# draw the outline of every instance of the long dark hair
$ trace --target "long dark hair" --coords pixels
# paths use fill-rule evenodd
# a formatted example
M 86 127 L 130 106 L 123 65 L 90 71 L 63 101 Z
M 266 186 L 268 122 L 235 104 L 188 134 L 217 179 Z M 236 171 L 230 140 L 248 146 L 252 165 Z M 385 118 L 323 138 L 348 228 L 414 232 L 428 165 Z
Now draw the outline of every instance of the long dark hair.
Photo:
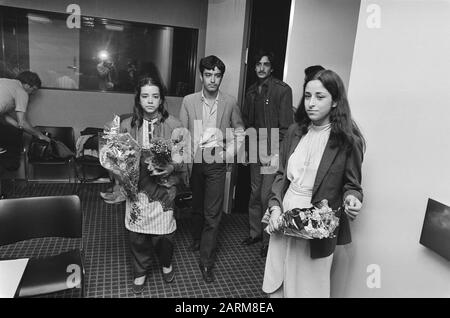
M 131 126 L 134 127 L 136 126 L 141 127 L 143 122 L 144 115 L 144 111 L 140 103 L 140 96 L 142 87 L 147 85 L 154 86 L 158 87 L 160 95 L 161 102 L 157 110 L 162 116 L 161 122 L 164 122 L 169 115 L 167 111 L 164 106 L 165 102 L 165 91 L 164 87 L 160 81 L 154 78 L 148 76 L 144 76 L 138 79 L 136 88 L 135 101 L 133 109 L 133 116 L 131 122 Z
M 305 99 L 304 96 L 307 83 L 313 80 L 319 80 L 332 97 L 332 101 L 336 103 L 336 107 L 332 108 L 330 112 L 330 116 L 331 130 L 330 137 L 333 147 L 342 146 L 350 150 L 355 143 L 362 143 L 363 149 L 365 149 L 365 140 L 360 130 L 352 118 L 345 87 L 341 78 L 333 70 L 323 70 L 318 72 L 304 83 L 303 88 L 303 94 L 299 105 L 295 114 L 295 120 L 301 129 L 304 135 L 307 131 L 311 121 L 306 112 L 304 103 Z

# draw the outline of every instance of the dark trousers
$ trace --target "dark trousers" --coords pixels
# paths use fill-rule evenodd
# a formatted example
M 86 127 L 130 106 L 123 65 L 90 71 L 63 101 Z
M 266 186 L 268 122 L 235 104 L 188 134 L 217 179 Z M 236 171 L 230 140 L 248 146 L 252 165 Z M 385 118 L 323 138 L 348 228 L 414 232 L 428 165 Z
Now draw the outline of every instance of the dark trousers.
M 0 198 L 7 192 L 7 188 L 4 183 L 2 188 L 2 176 L 4 172 L 17 170 L 20 167 L 21 153 L 23 146 L 22 136 L 23 134 L 22 130 L 20 130 L 6 123 L 0 114 L 0 148 L 4 148 L 8 152 L 0 154 Z
M 191 176 L 192 202 L 193 211 L 192 212 L 192 230 L 193 240 L 200 240 L 200 264 L 210 267 L 214 266 L 218 231 L 223 211 L 224 190 L 226 174 L 226 163 L 194 163 Z
M 249 225 L 250 231 L 249 236 L 254 238 L 261 236 L 263 237 L 263 244 L 267 245 L 270 237 L 264 230 L 261 220 L 268 206 L 268 201 L 271 194 L 271 188 L 275 178 L 275 174 L 261 174 L 261 167 L 259 163 L 250 163 L 251 181 L 251 192 L 248 209 L 249 211 Z
M 23 145 L 22 137 L 24 132 L 8 124 L 0 117 L 0 147 L 6 149 L 7 151 L 6 153 L 0 154 L 0 166 L 7 170 L 12 171 L 17 170 L 20 166 L 20 158 Z
M 172 262 L 174 247 L 174 233 L 162 235 L 145 234 L 129 231 L 129 239 L 132 263 L 135 277 L 145 276 L 151 266 L 151 264 L 155 253 L 158 258 L 160 265 L 164 267 L 169 267 Z

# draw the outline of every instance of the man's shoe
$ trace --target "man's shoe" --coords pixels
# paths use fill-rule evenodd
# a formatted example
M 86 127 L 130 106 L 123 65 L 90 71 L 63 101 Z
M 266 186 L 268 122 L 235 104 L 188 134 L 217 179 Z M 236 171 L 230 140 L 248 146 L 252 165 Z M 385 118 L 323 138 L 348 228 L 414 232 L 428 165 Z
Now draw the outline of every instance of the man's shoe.
M 210 283 L 214 281 L 214 277 L 212 267 L 210 267 L 204 266 L 200 264 L 200 268 L 202 275 L 203 278 L 206 283 Z
M 249 237 L 248 237 L 241 242 L 241 244 L 246 245 L 251 245 L 258 242 L 262 240 L 262 237 L 260 236 L 256 237 L 253 237 L 255 238 Z
M 191 251 L 196 252 L 194 251 L 199 251 L 200 247 L 200 241 L 198 240 L 194 240 L 190 246 Z
M 268 245 L 263 245 L 261 248 L 260 252 L 260 256 L 263 258 L 267 256 L 268 250 Z
M 142 276 L 137 278 L 136 277 L 133 281 L 133 284 L 132 289 L 134 294 L 141 294 L 143 291 L 146 279 L 146 275 L 145 277 L 144 275 L 142 280 Z
M 169 273 L 164 273 L 164 272 L 162 273 L 163 277 L 163 279 L 166 283 L 170 283 L 174 280 L 175 276 L 175 272 L 173 268 Z

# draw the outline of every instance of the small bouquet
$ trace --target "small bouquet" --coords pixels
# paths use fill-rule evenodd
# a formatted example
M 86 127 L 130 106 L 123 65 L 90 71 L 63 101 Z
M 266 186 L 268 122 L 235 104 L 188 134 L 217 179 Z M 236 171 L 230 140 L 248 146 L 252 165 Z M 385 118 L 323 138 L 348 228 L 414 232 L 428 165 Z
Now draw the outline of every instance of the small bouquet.
M 172 149 L 173 145 L 171 140 L 160 138 L 154 138 L 150 143 L 149 147 L 146 151 L 147 157 L 145 161 L 148 165 L 148 170 L 152 172 L 153 171 L 163 170 L 168 165 L 172 162 Z
M 159 183 L 168 186 L 166 177 L 159 176 L 160 172 L 166 169 L 168 165 L 181 162 L 182 156 L 183 149 L 182 145 L 181 140 L 174 140 L 159 138 L 155 138 L 150 142 L 150 146 L 146 149 L 143 149 L 143 155 L 146 159 L 143 161 L 148 165 L 147 168 L 154 176 L 156 176 L 160 178 Z
M 120 129 L 120 118 L 116 115 L 113 121 L 105 127 L 104 133 L 99 140 L 99 160 L 101 165 L 106 169 L 114 174 L 118 179 L 127 197 L 133 202 L 137 201 L 139 173 L 139 167 L 141 152 L 141 148 L 135 139 L 128 133 L 119 133 Z M 133 209 L 138 209 L 136 205 L 132 203 Z
M 332 210 L 328 205 L 328 201 L 323 199 L 320 203 L 309 208 L 296 208 L 282 213 L 278 220 L 280 225 L 279 230 L 286 235 L 308 239 L 312 239 L 317 238 L 321 239 L 326 238 L 331 238 L 335 237 L 334 232 L 339 224 L 339 219 L 335 214 L 340 210 Z M 267 211 L 263 218 L 262 222 L 269 223 L 270 215 Z

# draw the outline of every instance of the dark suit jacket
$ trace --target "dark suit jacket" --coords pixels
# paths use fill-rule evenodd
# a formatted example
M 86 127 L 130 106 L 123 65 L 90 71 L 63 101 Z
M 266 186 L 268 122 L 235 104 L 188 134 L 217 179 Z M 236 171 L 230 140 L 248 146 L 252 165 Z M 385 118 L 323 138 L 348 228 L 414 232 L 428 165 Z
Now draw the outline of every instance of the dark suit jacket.
M 363 147 L 362 143 L 357 143 L 348 151 L 339 147 L 332 147 L 331 143 L 332 139 L 332 134 L 325 148 L 318 170 L 315 181 L 311 200 L 313 204 L 317 203 L 324 199 L 327 199 L 330 207 L 334 210 L 339 208 L 343 203 L 344 198 L 351 193 L 362 202 L 363 198 L 363 193 L 361 185 L 361 169 L 363 158 Z M 272 194 L 269 200 L 269 207 L 274 206 L 283 207 L 282 202 L 290 183 L 287 177 L 286 169 L 289 158 L 294 151 L 302 136 L 301 130 L 298 124 L 296 123 L 289 127 L 287 134 L 284 139 L 281 148 L 280 165 L 272 187 Z M 337 215 L 340 220 L 340 224 L 337 230 L 336 237 L 331 239 L 311 239 L 311 258 L 320 258 L 330 256 L 334 251 L 336 244 L 343 245 L 351 242 L 351 236 L 349 222 L 346 213 L 342 212 Z
M 267 105 L 265 102 L 263 111 L 265 112 L 267 124 L 266 126 L 269 130 L 268 134 L 270 137 L 270 128 L 279 128 L 279 134 L 280 142 L 282 141 L 288 128 L 293 122 L 293 110 L 292 91 L 289 85 L 271 76 L 267 80 L 268 89 L 267 92 Z M 256 82 L 249 87 L 245 97 L 244 106 L 242 112 L 243 119 L 246 127 L 244 128 L 255 127 L 255 114 L 256 110 L 254 101 L 256 96 L 258 87 Z

